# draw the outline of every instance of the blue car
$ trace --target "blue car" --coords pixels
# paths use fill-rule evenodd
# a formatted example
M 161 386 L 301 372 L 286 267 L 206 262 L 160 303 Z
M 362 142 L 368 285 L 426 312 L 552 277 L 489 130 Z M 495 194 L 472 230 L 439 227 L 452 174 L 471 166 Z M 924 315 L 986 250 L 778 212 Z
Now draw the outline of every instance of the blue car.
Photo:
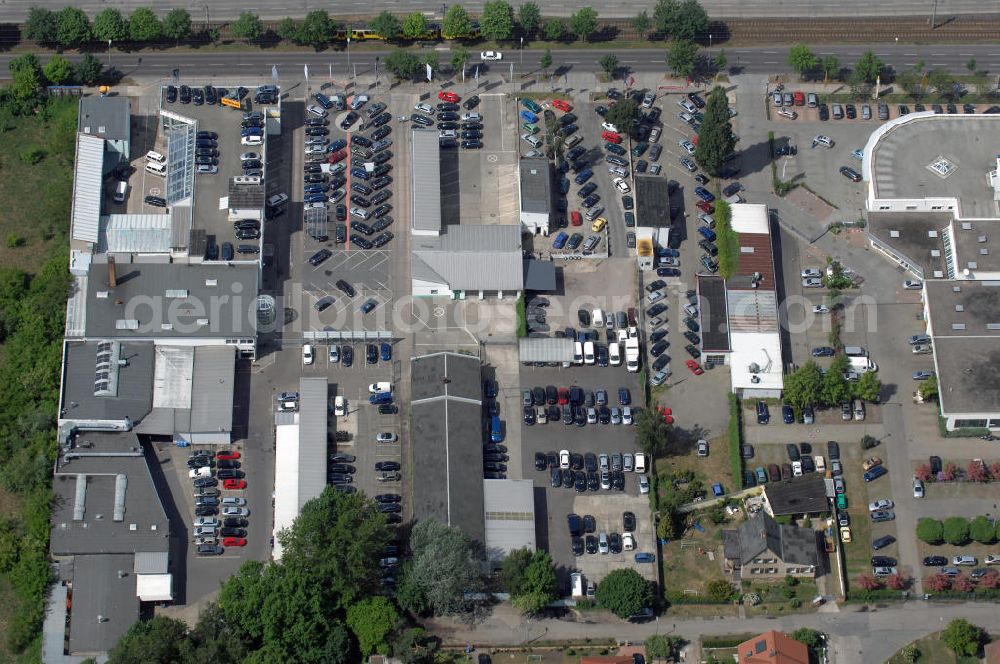
M 782 412 L 783 422 L 786 424 L 793 424 L 795 420 L 794 419 L 794 413 L 793 408 L 789 405 L 786 404 L 782 406 Z
M 362 168 L 352 168 L 350 172 L 352 177 L 356 177 L 362 180 L 368 180 L 372 175 L 366 170 Z
M 706 239 L 710 241 L 715 241 L 716 237 L 716 233 L 710 229 L 701 225 L 698 229 L 698 232 Z
M 328 110 L 333 107 L 333 102 L 327 97 L 321 93 L 315 93 L 314 96 L 315 99 L 319 105 Z
M 881 466 L 875 466 L 869 470 L 864 473 L 863 478 L 865 482 L 870 482 L 888 473 L 885 467 Z
M 524 121 L 530 123 L 534 123 L 538 122 L 538 118 L 535 114 L 528 110 L 522 110 L 519 114 L 520 118 Z
M 382 361 L 391 361 L 392 357 L 391 344 L 387 343 L 381 343 L 380 348 L 380 356 Z
M 566 232 L 560 231 L 556 237 L 553 243 L 553 249 L 563 249 L 567 241 L 569 236 Z
M 311 184 L 304 185 L 304 193 L 308 194 L 311 193 L 323 193 L 328 189 L 328 185 L 320 183 L 315 183 Z
M 706 202 L 710 203 L 715 200 L 715 196 L 705 188 L 700 186 L 696 186 L 694 190 L 696 195 Z
M 570 188 L 570 183 L 568 179 L 564 177 L 560 179 L 560 191 L 563 195 L 567 194 Z
M 589 168 L 586 168 L 578 174 L 575 178 L 575 183 L 578 185 L 582 185 L 588 181 L 593 175 L 593 171 Z
M 656 558 L 654 554 L 645 552 L 635 553 L 634 558 L 635 562 L 640 563 L 651 563 L 655 562 Z
M 655 252 L 658 257 L 679 257 L 679 251 L 675 249 L 663 247 L 656 247 Z
M 620 387 L 618 391 L 618 396 L 620 405 L 625 406 L 630 405 L 631 402 L 629 390 L 624 387 Z
M 305 203 L 325 203 L 328 199 L 326 195 L 321 193 L 312 193 L 307 195 L 303 199 Z
M 370 404 L 375 405 L 387 404 L 392 403 L 393 397 L 392 392 L 382 392 L 380 393 L 374 394 L 369 397 Z
M 334 152 L 340 150 L 348 146 L 346 139 L 338 139 L 330 143 L 326 148 L 327 152 Z
M 492 443 L 499 443 L 503 441 L 503 438 L 500 418 L 494 414 L 491 418 L 491 427 L 490 438 Z

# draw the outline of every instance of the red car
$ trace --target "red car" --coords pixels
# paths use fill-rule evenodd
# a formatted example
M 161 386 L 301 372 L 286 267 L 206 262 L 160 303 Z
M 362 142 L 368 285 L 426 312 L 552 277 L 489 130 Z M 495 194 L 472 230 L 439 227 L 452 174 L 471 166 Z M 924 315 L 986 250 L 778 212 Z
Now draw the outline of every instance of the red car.
M 803 106 L 805 103 L 805 99 L 804 94 L 800 91 L 796 91 L 793 95 L 794 106 Z
M 222 541 L 222 545 L 226 547 L 241 547 L 246 545 L 246 539 L 237 537 L 225 537 Z
M 579 211 L 573 211 L 570 216 L 571 218 L 571 224 L 574 226 L 580 226 L 582 223 L 582 218 Z
M 622 142 L 621 136 L 617 133 L 605 130 L 601 136 L 603 140 L 617 144 Z
M 563 386 L 558 389 L 558 405 L 565 405 L 569 403 L 569 390 Z
M 443 101 L 450 103 L 458 103 L 460 99 L 458 95 L 452 92 L 443 90 L 438 93 L 438 98 Z
M 661 406 L 657 406 L 657 411 L 661 414 L 663 418 L 665 423 L 669 424 L 673 424 L 674 420 L 671 409 L 668 407 Z
M 704 201 L 697 201 L 696 206 L 706 214 L 712 214 L 715 209 L 713 205 Z
M 224 479 L 223 482 L 223 488 L 229 490 L 241 490 L 246 488 L 247 484 L 245 480 L 241 479 Z
M 232 460 L 239 459 L 241 455 L 238 451 L 228 450 L 217 453 L 216 458 L 220 460 Z
M 572 106 L 566 102 L 559 99 L 557 99 L 552 102 L 553 106 L 558 109 L 565 112 L 569 112 L 572 110 Z
M 331 154 L 327 159 L 328 163 L 333 164 L 337 163 L 342 160 L 346 158 L 347 154 L 347 149 L 343 149 L 338 151 Z
M 697 362 L 693 360 L 687 360 L 686 363 L 687 368 L 695 375 L 700 375 L 704 373 L 703 370 Z

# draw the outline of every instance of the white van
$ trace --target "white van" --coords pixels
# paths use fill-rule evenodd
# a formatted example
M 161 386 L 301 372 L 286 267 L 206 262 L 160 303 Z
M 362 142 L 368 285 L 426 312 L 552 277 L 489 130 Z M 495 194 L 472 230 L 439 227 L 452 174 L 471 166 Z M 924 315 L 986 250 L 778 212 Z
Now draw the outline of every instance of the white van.
M 860 399 L 854 399 L 853 401 L 852 408 L 855 421 L 863 421 L 865 418 L 865 409 L 863 403 Z
M 113 197 L 113 200 L 117 203 L 121 203 L 125 202 L 126 195 L 128 190 L 128 183 L 125 181 L 118 181 L 116 187 Z
M 595 347 L 593 341 L 588 341 L 583 344 L 583 349 L 584 363 L 587 365 L 595 365 Z
M 584 360 L 583 351 L 583 344 L 578 341 L 574 343 L 574 358 L 573 363 L 577 365 L 583 364 Z
M 797 113 L 791 109 L 782 108 L 777 111 L 778 115 L 785 117 L 794 121 L 797 117 Z
M 611 366 L 620 366 L 621 364 L 620 344 L 617 342 L 612 342 L 609 346 L 609 358 Z
M 335 416 L 342 417 L 346 415 L 347 409 L 347 402 L 345 397 L 337 395 L 335 399 Z
M 571 593 L 573 598 L 580 598 L 584 597 L 584 593 L 583 578 L 581 572 L 575 572 L 571 574 Z
M 603 328 L 605 324 L 603 312 L 600 308 L 597 308 L 592 311 L 592 323 L 595 328 Z
M 534 148 L 540 148 L 543 144 L 541 140 L 533 135 L 526 133 L 521 135 L 521 139 L 530 144 Z
M 145 170 L 150 173 L 155 175 L 164 176 L 165 178 L 166 172 L 166 167 L 164 163 L 154 162 L 147 162 L 145 166 Z
M 857 346 L 844 346 L 844 354 L 849 357 L 867 357 L 867 351 L 863 347 Z
M 146 153 L 145 157 L 147 161 L 156 163 L 165 164 L 166 162 L 166 157 L 159 153 L 152 150 Z

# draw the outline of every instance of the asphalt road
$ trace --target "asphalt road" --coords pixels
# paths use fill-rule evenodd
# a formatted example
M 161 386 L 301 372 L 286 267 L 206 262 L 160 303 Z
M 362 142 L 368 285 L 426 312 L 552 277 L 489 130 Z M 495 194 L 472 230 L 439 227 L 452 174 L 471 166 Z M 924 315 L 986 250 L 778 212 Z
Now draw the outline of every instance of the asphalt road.
M 712 17 L 840 17 L 845 15 L 886 16 L 929 15 L 932 10 L 933 0 L 889 0 L 879 3 L 871 3 L 866 0 L 798 0 L 787 2 L 783 0 L 702 0 L 702 4 Z M 207 12 L 213 20 L 234 19 L 243 11 L 252 11 L 266 20 L 277 20 L 287 16 L 300 17 L 315 9 L 325 9 L 339 16 L 369 16 L 384 10 L 402 13 L 401 3 L 390 0 L 342 0 L 333 8 L 329 3 L 307 0 L 288 5 L 279 4 L 271 5 L 258 0 L 247 5 L 235 0 L 218 0 L 210 5 L 172 0 L 155 5 L 161 14 L 174 7 L 186 7 L 197 19 Z M 569 2 L 537 0 L 544 16 L 568 16 L 583 6 L 593 7 L 602 16 L 612 18 L 631 17 L 643 9 L 651 12 L 655 2 L 623 3 L 612 0 L 573 0 Z M 24 19 L 32 6 L 48 7 L 55 10 L 67 6 L 65 0 L 13 0 L 4 3 L 0 11 L 0 22 L 18 22 Z M 936 0 L 938 16 L 953 14 L 980 14 L 1000 11 L 1000 5 L 974 0 Z M 73 5 L 93 15 L 110 6 L 127 12 L 150 3 L 140 0 L 115 0 L 111 2 L 88 0 Z M 428 0 L 412 0 L 406 3 L 406 11 L 419 11 L 439 16 L 445 3 Z M 467 0 L 461 4 L 473 14 L 482 12 L 483 0 Z
M 377 58 L 384 58 L 390 51 L 369 51 L 349 54 L 343 50 L 318 53 L 250 51 L 246 52 L 144 52 L 140 54 L 116 52 L 102 58 L 128 77 L 146 79 L 170 76 L 173 69 L 179 69 L 181 77 L 189 81 L 238 75 L 243 79 L 270 76 L 272 64 L 277 66 L 283 85 L 288 85 L 287 75 L 301 81 L 303 64 L 309 66 L 313 82 L 330 78 L 342 81 L 352 74 L 371 76 Z M 923 60 L 926 69 L 942 69 L 955 73 L 967 73 L 967 63 L 973 58 L 979 70 L 995 74 L 1000 73 L 1000 44 L 923 45 L 903 44 L 881 44 L 874 47 L 876 55 L 887 65 L 897 70 L 906 69 Z M 790 72 L 786 47 L 725 48 L 731 74 L 766 74 Z M 559 73 L 601 70 L 598 61 L 606 52 L 595 50 L 560 50 L 553 53 L 553 68 Z M 535 72 L 543 50 L 530 50 L 507 52 L 504 63 L 492 63 L 483 76 L 508 78 L 512 64 L 515 74 Z M 665 49 L 638 49 L 619 52 L 621 66 L 632 72 L 665 72 Z M 815 50 L 818 56 L 835 55 L 846 68 L 855 62 L 866 48 L 861 45 L 832 45 Z M 8 63 L 14 55 L 0 55 L 0 72 L 8 72 Z M 439 51 L 442 64 L 450 60 L 447 48 Z M 713 58 L 718 49 L 702 51 L 706 57 Z M 70 60 L 77 60 L 78 56 L 69 55 Z

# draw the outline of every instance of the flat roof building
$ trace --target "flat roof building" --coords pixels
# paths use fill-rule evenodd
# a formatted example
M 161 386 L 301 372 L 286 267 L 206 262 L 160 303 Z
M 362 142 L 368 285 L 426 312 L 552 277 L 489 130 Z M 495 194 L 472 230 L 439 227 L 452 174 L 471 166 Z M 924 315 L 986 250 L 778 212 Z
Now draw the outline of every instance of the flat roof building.
M 128 96 L 119 95 L 117 96 L 83 96 L 79 101 L 78 134 L 100 137 L 106 141 L 104 145 L 110 154 L 109 169 L 121 161 L 130 160 L 131 104 Z
M 543 157 L 523 158 L 519 160 L 520 221 L 526 232 L 535 234 L 539 233 L 548 234 L 552 204 L 552 173 L 549 160 Z
M 437 129 L 418 129 L 411 129 L 410 135 L 412 235 L 417 236 L 436 236 L 442 232 L 441 194 L 441 168 L 439 134 Z
M 482 298 L 488 293 L 494 293 L 501 298 L 506 296 L 517 297 L 524 288 L 525 265 L 522 253 L 521 229 L 519 225 L 467 225 L 449 226 L 441 236 L 414 236 L 411 246 L 412 258 L 411 264 L 412 294 L 416 296 L 451 296 L 471 294 Z
M 536 538 L 534 500 L 534 480 L 489 479 L 484 481 L 485 542 L 487 558 L 490 562 L 498 565 L 506 555 L 515 550 L 525 548 L 533 551 L 536 547 Z

